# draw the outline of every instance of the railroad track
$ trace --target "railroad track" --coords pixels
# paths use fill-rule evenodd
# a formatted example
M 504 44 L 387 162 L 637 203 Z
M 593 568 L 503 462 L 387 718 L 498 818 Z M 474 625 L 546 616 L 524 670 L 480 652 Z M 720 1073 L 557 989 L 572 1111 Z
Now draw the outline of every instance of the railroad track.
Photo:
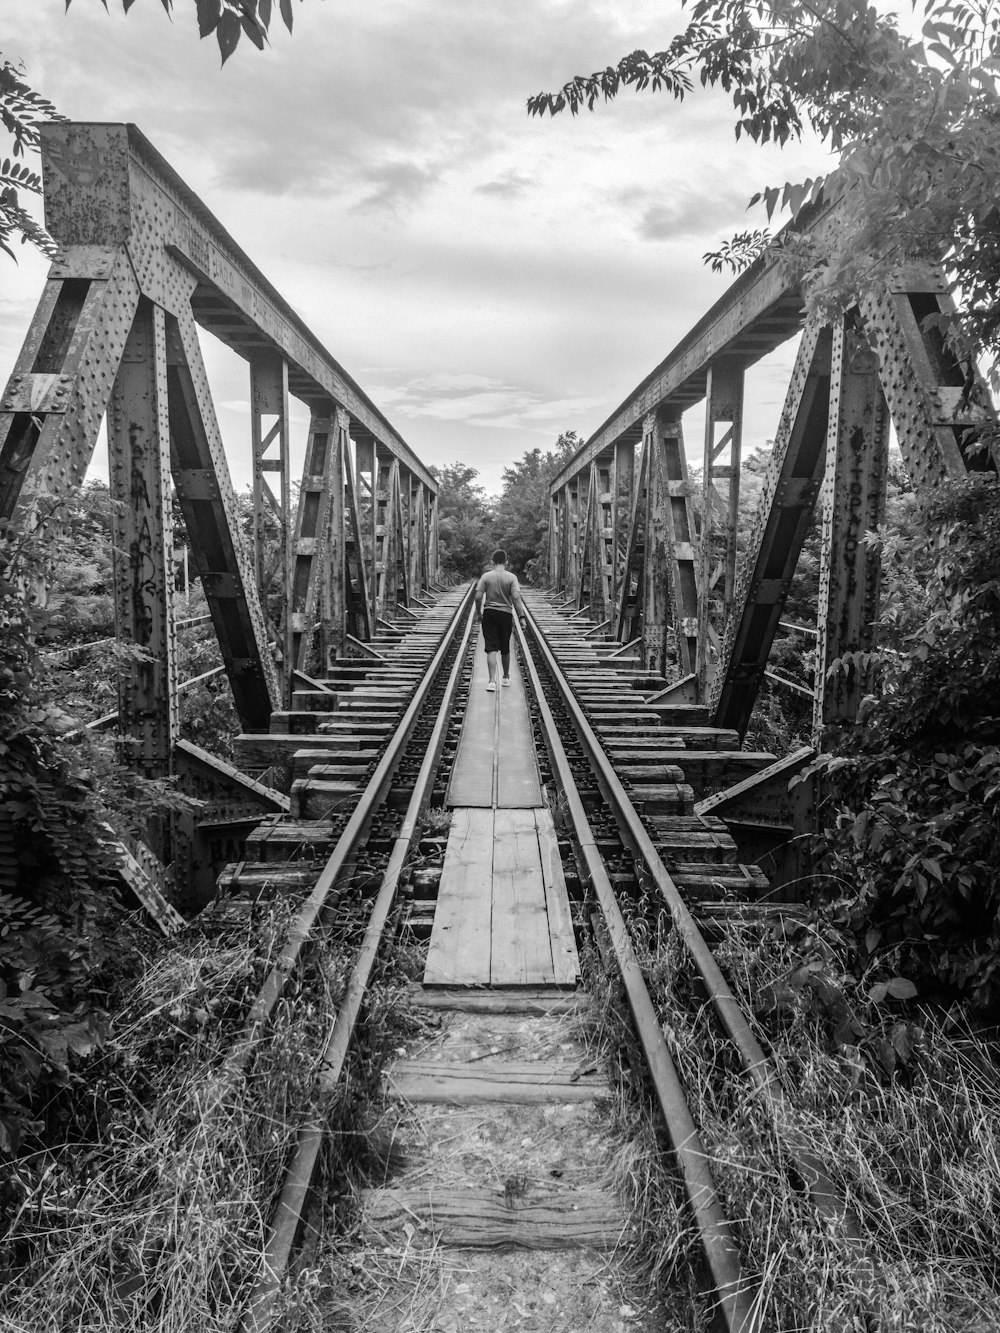
M 747 1099 L 779 1126 L 784 1168 L 794 1172 L 826 1223 L 853 1234 L 853 1225 L 820 1160 L 792 1133 L 781 1083 L 712 956 L 692 909 L 735 892 L 753 900 L 767 886 L 757 869 L 740 866 L 723 822 L 694 814 L 695 796 L 769 761 L 740 753 L 735 735 L 708 727 L 702 711 L 656 700 L 662 685 L 547 598 L 531 594 L 529 632 L 518 632 L 516 687 L 485 696 L 469 589 L 449 591 L 410 625 L 386 631 L 371 661 L 346 663 L 311 689 L 296 692 L 291 712 L 273 715 L 270 735 L 240 737 L 237 756 L 246 768 L 284 768 L 293 797 L 289 816 L 266 819 L 247 842 L 247 860 L 227 869 L 220 884 L 229 901 L 266 892 L 296 892 L 303 900 L 280 957 L 263 985 L 225 1067 L 219 1097 L 242 1075 L 292 976 L 309 964 L 331 906 L 348 883 L 367 883 L 368 919 L 342 1000 L 329 1016 L 308 1117 L 299 1128 L 269 1232 L 263 1272 L 242 1312 L 240 1329 L 255 1333 L 278 1327 L 281 1290 L 301 1248 L 309 1209 L 324 1206 L 314 1189 L 324 1134 L 376 963 L 392 935 L 403 931 L 426 946 L 424 981 L 410 996 L 442 1029 L 427 1049 L 401 1058 L 386 1073 L 389 1101 L 397 1106 L 394 1134 L 415 1170 L 381 1182 L 363 1199 L 364 1224 L 375 1237 L 406 1231 L 405 1253 L 413 1240 L 491 1251 L 513 1245 L 575 1253 L 614 1248 L 631 1238 L 619 1203 L 591 1181 L 587 1153 L 567 1147 L 575 1134 L 594 1140 L 594 1103 L 610 1089 L 566 1023 L 579 1008 L 577 946 L 593 930 L 627 997 L 646 1085 L 665 1129 L 703 1261 L 702 1284 L 720 1329 L 749 1333 L 767 1328 L 756 1289 L 742 1268 L 739 1238 L 726 1214 L 632 938 L 631 922 L 651 904 L 669 919 L 707 1018 L 729 1046 L 726 1065 L 736 1100 Z M 480 1181 L 441 1180 L 431 1160 L 445 1128 L 469 1157 L 487 1119 L 491 1124 L 492 1174 Z M 427 837 L 427 811 L 446 802 L 455 812 L 449 839 Z M 412 871 L 420 844 L 445 850 L 440 866 Z M 510 754 L 533 765 L 538 800 Z M 560 1166 L 548 1168 L 539 1146 L 549 1136 Z M 525 712 L 524 736 L 512 725 L 518 706 Z

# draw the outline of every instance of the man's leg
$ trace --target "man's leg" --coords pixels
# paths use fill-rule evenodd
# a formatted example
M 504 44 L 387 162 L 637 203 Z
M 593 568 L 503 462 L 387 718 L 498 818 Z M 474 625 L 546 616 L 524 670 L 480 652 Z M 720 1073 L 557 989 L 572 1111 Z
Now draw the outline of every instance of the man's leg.
M 511 655 L 508 647 L 508 651 L 501 654 L 501 660 L 504 679 L 509 679 L 510 673 L 510 659 Z
M 497 670 L 497 651 L 489 651 L 487 654 L 489 680 L 494 683 L 496 682 Z

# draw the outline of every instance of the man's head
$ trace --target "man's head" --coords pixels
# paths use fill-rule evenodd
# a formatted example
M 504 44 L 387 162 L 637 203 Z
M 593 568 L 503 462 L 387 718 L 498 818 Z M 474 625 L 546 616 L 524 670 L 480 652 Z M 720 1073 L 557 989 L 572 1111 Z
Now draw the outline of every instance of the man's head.
M 494 565 L 499 566 L 505 566 L 507 559 L 507 555 L 505 549 L 499 548 L 494 551 L 492 558 Z

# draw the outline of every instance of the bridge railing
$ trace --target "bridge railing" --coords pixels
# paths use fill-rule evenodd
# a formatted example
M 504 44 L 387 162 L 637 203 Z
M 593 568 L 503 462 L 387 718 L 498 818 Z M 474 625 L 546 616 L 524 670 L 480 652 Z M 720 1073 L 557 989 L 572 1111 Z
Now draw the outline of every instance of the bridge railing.
M 609 628 L 620 643 L 638 642 L 644 667 L 674 680 L 662 696 L 706 703 L 715 724 L 745 732 L 817 501 L 823 506 L 814 726 L 851 721 L 870 683 L 858 669 L 826 678 L 826 663 L 872 649 L 878 611 L 879 559 L 862 537 L 880 524 L 884 509 L 890 418 L 917 494 L 970 469 L 996 468 L 995 455 L 972 448 L 984 425 L 996 419 L 990 396 L 981 379 L 972 384 L 945 344 L 936 315 L 955 315 L 945 274 L 927 262 L 901 269 L 887 286 L 871 291 L 833 327 L 805 322 L 803 294 L 776 248 L 756 260 L 567 462 L 550 486 L 549 555 L 550 585 Z M 798 333 L 801 337 L 756 515 L 741 563 L 736 560 L 745 374 L 756 362 Z M 699 504 L 689 475 L 682 417 L 696 403 L 705 404 Z M 836 209 L 820 206 L 804 224 L 819 233 L 838 224 Z
M 437 575 L 437 484 L 371 399 L 320 342 L 170 165 L 133 125 L 61 123 L 41 127 L 46 226 L 61 246 L 0 406 L 0 523 L 37 523 L 84 480 L 103 417 L 107 419 L 114 518 L 116 620 L 118 636 L 146 650 L 120 692 L 119 726 L 138 741 L 141 767 L 151 773 L 169 773 L 178 732 L 170 497 L 179 503 L 243 729 L 262 730 L 288 692 L 293 671 L 330 661 L 352 640 L 370 639 L 378 620 L 426 590 Z M 253 540 L 245 540 L 198 337 L 200 325 L 248 361 L 250 383 L 253 478 Z M 289 397 L 299 398 L 311 412 L 304 471 L 293 514 Z

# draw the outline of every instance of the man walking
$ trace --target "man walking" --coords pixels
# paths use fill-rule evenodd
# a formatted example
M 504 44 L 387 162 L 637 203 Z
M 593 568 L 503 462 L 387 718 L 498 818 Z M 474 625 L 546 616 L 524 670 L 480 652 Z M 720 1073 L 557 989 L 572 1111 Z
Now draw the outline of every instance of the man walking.
M 502 684 L 509 687 L 510 643 L 515 606 L 523 628 L 526 623 L 526 612 L 516 576 L 506 569 L 506 551 L 498 548 L 493 554 L 493 568 L 480 577 L 475 594 L 476 611 L 481 618 L 488 664 L 489 680 L 486 691 L 496 691 L 497 654 L 500 654 L 503 672 Z

